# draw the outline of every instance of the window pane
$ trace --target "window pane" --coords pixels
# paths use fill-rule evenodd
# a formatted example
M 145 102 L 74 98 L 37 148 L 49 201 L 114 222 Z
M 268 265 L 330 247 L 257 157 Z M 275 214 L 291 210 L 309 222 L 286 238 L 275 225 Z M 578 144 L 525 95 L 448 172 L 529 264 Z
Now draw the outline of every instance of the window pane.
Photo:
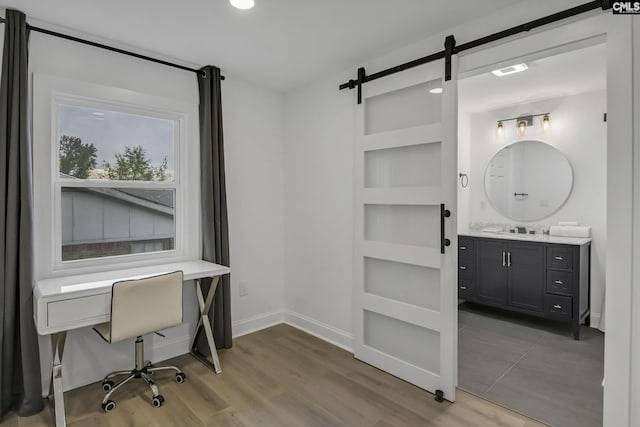
M 175 211 L 174 207 L 175 189 L 166 189 L 158 190 L 126 188 L 85 188 L 63 187 L 61 196 L 62 218 L 62 261 L 172 250 L 175 246 Z
M 167 119 L 108 110 L 100 108 L 92 108 L 60 104 L 58 108 L 59 170 L 61 177 L 87 179 L 108 180 L 161 181 L 174 181 L 174 151 L 175 121 Z

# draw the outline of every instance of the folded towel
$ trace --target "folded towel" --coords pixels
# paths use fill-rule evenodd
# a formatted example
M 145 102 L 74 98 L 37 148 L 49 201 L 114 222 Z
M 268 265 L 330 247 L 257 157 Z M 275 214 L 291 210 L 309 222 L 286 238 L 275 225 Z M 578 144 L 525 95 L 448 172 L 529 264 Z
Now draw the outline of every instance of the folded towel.
M 590 237 L 591 227 L 587 226 L 550 226 L 550 235 L 554 236 L 569 237 L 573 237 L 586 238 Z
M 489 233 L 500 233 L 504 230 L 502 228 L 496 227 L 487 227 L 482 229 L 482 232 Z
M 579 226 L 579 223 L 576 221 L 559 221 L 558 224 L 560 226 Z

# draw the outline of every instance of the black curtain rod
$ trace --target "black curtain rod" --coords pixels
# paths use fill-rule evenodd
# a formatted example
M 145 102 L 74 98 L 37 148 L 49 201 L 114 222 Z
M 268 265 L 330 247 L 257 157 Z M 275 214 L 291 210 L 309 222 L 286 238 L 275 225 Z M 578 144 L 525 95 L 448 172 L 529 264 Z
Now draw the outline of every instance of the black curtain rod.
M 600 8 L 604 10 L 612 8 L 611 0 L 596 0 L 575 7 L 507 29 L 454 47 L 452 53 L 455 54 L 467 50 L 523 32 L 531 31 L 529 30 Z M 359 69 L 359 79 L 352 79 L 345 83 L 339 85 L 339 90 L 348 89 L 353 89 L 360 86 L 364 83 L 371 81 L 399 72 L 437 60 L 445 58 L 446 54 L 446 49 L 427 56 L 368 75 Z
M 175 68 L 196 73 L 200 73 L 200 70 L 162 60 L 144 55 L 122 49 L 73 36 L 37 27 L 27 24 L 27 28 L 31 31 L 37 32 L 91 46 L 141 59 L 152 62 Z M 0 23 L 5 23 L 6 19 L 0 16 Z M 225 80 L 225 76 L 221 76 L 221 80 Z

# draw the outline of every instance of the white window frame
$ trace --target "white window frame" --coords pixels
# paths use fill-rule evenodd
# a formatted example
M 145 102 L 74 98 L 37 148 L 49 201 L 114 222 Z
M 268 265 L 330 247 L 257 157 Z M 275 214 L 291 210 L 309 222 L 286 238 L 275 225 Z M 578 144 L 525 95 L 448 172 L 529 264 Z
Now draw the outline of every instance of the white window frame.
M 165 262 L 200 258 L 201 250 L 200 228 L 199 159 L 197 122 L 198 114 L 197 104 L 129 90 L 33 73 L 33 163 L 35 266 L 35 278 L 95 272 L 111 269 L 155 264 Z M 172 120 L 175 124 L 174 155 L 174 180 L 167 182 L 127 181 L 113 180 L 67 180 L 59 176 L 58 108 L 60 104 L 102 109 Z M 99 188 L 146 188 L 175 190 L 174 249 L 162 251 L 62 261 L 62 242 L 61 193 L 62 187 Z

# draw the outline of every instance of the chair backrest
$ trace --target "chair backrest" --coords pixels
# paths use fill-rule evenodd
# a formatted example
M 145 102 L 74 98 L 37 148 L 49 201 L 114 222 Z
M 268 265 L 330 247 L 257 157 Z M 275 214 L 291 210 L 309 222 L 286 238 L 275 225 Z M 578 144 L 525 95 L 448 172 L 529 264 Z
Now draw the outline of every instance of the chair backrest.
M 183 319 L 182 293 L 183 287 L 183 271 L 178 271 L 156 276 L 133 280 L 117 282 L 113 284 L 112 291 L 110 331 L 110 343 L 147 334 L 180 324 Z

